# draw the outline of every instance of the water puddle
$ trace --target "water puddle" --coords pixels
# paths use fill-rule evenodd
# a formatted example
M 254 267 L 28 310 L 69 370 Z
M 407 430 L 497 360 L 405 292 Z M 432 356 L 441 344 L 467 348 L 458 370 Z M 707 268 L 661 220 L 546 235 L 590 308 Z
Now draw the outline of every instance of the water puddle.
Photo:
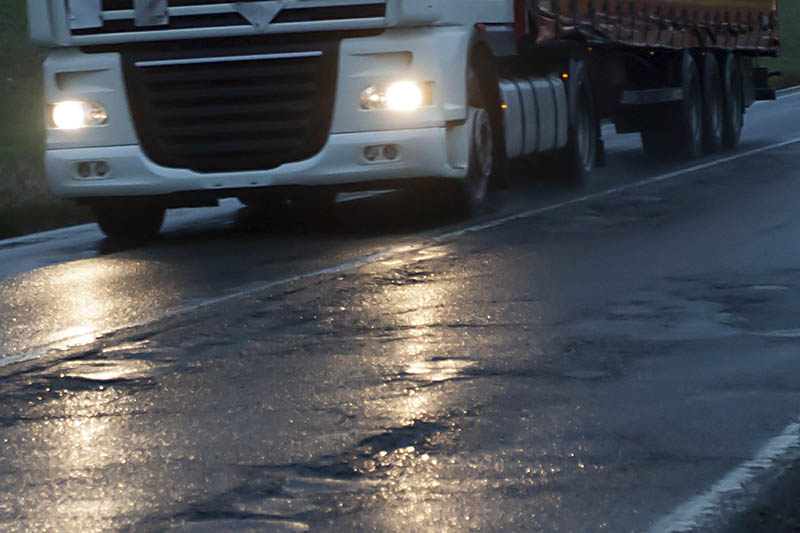
M 311 530 L 306 523 L 292 521 L 292 522 L 264 519 L 224 519 L 220 520 L 207 520 L 187 523 L 170 531 L 193 533 L 288 533 L 305 532 Z
M 110 382 L 122 380 L 134 380 L 153 377 L 166 365 L 139 359 L 110 361 L 106 360 L 83 360 L 66 362 L 58 366 L 54 371 L 63 377 L 99 382 Z
M 771 331 L 763 332 L 753 332 L 754 335 L 763 337 L 772 338 L 782 338 L 789 339 L 800 338 L 800 327 L 795 329 L 788 329 Z
M 428 382 L 441 382 L 463 377 L 467 377 L 467 370 L 476 366 L 476 362 L 466 359 L 433 359 L 435 360 L 420 361 L 410 364 L 403 372 L 404 376 L 411 379 Z
M 749 290 L 758 291 L 784 291 L 789 289 L 789 287 L 784 285 L 772 285 L 769 284 L 765 285 L 755 285 L 748 287 Z

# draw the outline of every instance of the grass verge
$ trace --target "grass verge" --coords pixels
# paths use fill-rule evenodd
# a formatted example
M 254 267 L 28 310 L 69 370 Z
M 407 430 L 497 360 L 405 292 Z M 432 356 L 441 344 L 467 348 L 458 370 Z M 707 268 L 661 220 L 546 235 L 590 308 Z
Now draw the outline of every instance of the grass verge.
M 44 129 L 42 107 L 43 99 L 41 65 L 46 53 L 33 45 L 28 38 L 25 2 L 16 0 L 0 4 L 0 239 L 83 222 L 91 219 L 89 211 L 70 202 L 56 200 L 48 193 L 43 166 L 43 145 Z
M 0 209 L 0 237 L 5 238 L 33 233 L 50 229 L 54 229 L 91 221 L 93 220 L 89 208 L 76 205 L 72 202 L 47 199 L 40 202 L 35 201 L 27 202 L 18 206 L 7 206 Z
M 779 78 L 773 78 L 773 83 L 778 89 L 800 85 L 800 30 L 800 0 L 779 0 L 779 18 L 781 30 L 782 51 L 777 59 L 764 59 L 761 63 L 772 71 L 781 71 L 784 75 Z

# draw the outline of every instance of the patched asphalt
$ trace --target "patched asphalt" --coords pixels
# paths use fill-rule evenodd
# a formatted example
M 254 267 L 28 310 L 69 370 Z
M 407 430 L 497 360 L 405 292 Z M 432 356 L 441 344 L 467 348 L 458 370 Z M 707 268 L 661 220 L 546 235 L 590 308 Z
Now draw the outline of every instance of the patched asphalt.
M 26 362 L 0 366 L 0 529 L 10 531 L 308 531 L 642 531 L 740 465 L 800 415 L 800 244 L 798 159 L 800 143 L 647 185 L 596 197 L 478 231 L 456 233 L 468 224 L 423 198 L 394 194 L 340 205 L 330 218 L 289 217 L 278 224 L 249 209 L 171 230 L 152 245 L 123 250 L 101 240 L 69 241 L 70 250 L 48 243 L 50 265 L 12 273 L 0 285 L 0 342 L 8 357 L 68 337 L 74 341 Z M 540 181 L 524 184 L 524 166 L 512 191 L 498 193 L 484 221 L 562 202 L 681 168 L 645 160 L 634 137 L 610 137 L 609 165 L 587 189 L 575 190 Z M 743 529 L 793 523 L 787 513 L 797 469 L 792 467 L 776 481 L 760 479 L 752 514 L 734 516 Z M 757 127 L 779 117 L 800 116 L 796 103 L 790 100 L 755 108 L 741 151 L 800 136 L 800 129 L 786 118 L 770 130 Z

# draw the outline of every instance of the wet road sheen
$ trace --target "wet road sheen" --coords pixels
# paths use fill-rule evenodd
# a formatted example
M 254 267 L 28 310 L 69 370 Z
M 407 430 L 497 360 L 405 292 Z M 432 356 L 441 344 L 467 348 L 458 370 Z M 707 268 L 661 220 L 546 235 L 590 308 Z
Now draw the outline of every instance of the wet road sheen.
M 608 136 L 609 164 L 586 189 L 574 190 L 531 176 L 535 166 L 516 169 L 513 189 L 498 193 L 490 210 L 478 220 L 460 221 L 423 195 L 399 193 L 341 203 L 324 219 L 299 215 L 277 223 L 234 204 L 200 214 L 176 214 L 157 243 L 119 250 L 89 227 L 0 246 L 5 269 L 0 294 L 0 531 L 642 531 L 742 462 L 799 415 L 800 263 L 797 163 L 800 143 L 633 188 L 628 184 L 681 169 L 681 164 L 646 161 L 634 136 Z M 800 137 L 799 96 L 752 108 L 740 153 Z M 539 212 L 492 227 L 491 220 L 539 208 Z M 458 231 L 485 222 L 481 231 Z

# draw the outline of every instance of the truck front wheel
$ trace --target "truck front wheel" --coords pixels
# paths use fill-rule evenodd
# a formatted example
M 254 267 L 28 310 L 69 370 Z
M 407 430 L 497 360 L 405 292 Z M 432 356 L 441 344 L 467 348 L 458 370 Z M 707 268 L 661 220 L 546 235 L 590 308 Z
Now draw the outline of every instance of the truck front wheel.
M 104 201 L 93 204 L 92 208 L 96 221 L 105 235 L 114 240 L 129 241 L 149 240 L 156 236 L 160 230 L 164 220 L 166 209 L 161 206 L 141 201 Z
M 598 150 L 599 129 L 593 94 L 587 70 L 583 63 L 576 62 L 570 67 L 568 96 L 569 100 L 568 145 L 563 155 L 564 169 L 570 182 L 580 184 L 585 184 L 595 167 L 597 162 Z
M 452 193 L 448 195 L 453 199 L 457 211 L 468 216 L 476 214 L 484 207 L 488 194 L 489 185 L 497 173 L 498 165 L 496 137 L 497 131 L 492 117 L 489 111 L 486 87 L 486 80 L 479 77 L 479 72 L 471 66 L 468 73 L 468 90 L 469 114 L 471 126 L 469 138 L 469 157 L 466 177 L 453 186 Z

